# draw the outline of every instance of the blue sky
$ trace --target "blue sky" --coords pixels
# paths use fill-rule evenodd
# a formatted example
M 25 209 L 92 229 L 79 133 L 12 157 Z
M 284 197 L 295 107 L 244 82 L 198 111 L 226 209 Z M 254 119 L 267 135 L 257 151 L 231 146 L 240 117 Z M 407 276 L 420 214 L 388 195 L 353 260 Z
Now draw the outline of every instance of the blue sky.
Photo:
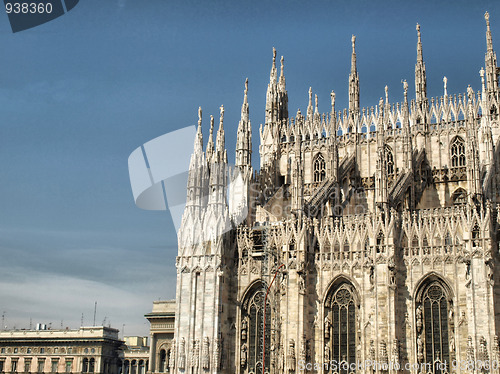
M 24 32 L 12 34 L 5 14 L 0 13 L 0 256 L 0 312 L 4 312 L 7 327 L 28 328 L 30 321 L 78 328 L 83 312 L 85 324 L 92 324 L 94 301 L 98 302 L 96 322 L 109 321 L 120 330 L 125 323 L 125 334 L 147 334 L 148 325 L 142 315 L 151 310 L 152 300 L 174 298 L 176 239 L 170 216 L 165 212 L 143 211 L 135 207 L 130 187 L 127 165 L 128 155 L 138 146 L 169 131 L 197 123 L 197 106 L 203 106 L 205 135 L 208 131 L 210 113 L 218 119 L 218 108 L 224 103 L 226 137 L 229 159 L 233 162 L 236 129 L 240 114 L 245 77 L 249 77 L 249 105 L 254 134 L 254 164 L 258 165 L 257 145 L 259 124 L 263 122 L 265 98 L 274 45 L 279 56 L 284 55 L 290 113 L 306 110 L 309 85 L 318 96 L 320 112 L 329 111 L 331 89 L 337 93 L 337 110 L 346 107 L 350 64 L 351 34 L 355 34 L 362 106 L 377 105 L 387 83 L 391 102 L 402 101 L 402 79 L 407 79 L 413 98 L 416 49 L 416 22 L 420 23 L 427 71 L 429 96 L 443 95 L 443 75 L 448 77 L 448 93 L 464 93 L 469 83 L 476 90 L 481 86 L 478 71 L 484 64 L 485 40 L 484 11 L 490 11 L 494 47 L 500 48 L 500 3 L 496 1 L 348 1 L 240 1 L 81 0 L 79 5 L 63 17 Z

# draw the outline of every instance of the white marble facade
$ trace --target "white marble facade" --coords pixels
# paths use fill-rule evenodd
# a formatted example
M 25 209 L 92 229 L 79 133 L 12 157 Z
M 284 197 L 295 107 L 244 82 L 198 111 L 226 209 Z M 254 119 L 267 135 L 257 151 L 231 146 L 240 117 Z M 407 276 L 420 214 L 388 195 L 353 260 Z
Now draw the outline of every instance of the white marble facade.
M 411 364 L 411 372 L 498 372 L 497 367 L 472 369 L 463 365 L 466 360 L 496 362 L 500 358 L 498 345 L 500 300 L 498 276 L 499 200 L 500 139 L 498 69 L 490 29 L 487 13 L 485 66 L 480 71 L 482 90 L 453 95 L 447 93 L 439 98 L 427 98 L 425 69 L 420 28 L 417 24 L 417 60 L 415 68 L 415 97 L 408 92 L 408 85 L 403 82 L 404 102 L 391 103 L 388 92 L 373 108 L 359 107 L 359 86 L 354 37 L 349 85 L 349 108 L 336 112 L 334 91 L 329 112 L 321 115 L 311 89 L 306 113 L 289 116 L 283 57 L 278 71 L 275 50 L 266 97 L 265 122 L 260 128 L 260 170 L 252 170 L 252 141 L 246 85 L 237 138 L 235 167 L 228 166 L 224 140 L 223 107 L 214 144 L 214 119 L 205 151 L 201 128 L 201 110 L 188 183 L 188 199 L 179 236 L 175 332 L 168 368 L 176 373 L 261 373 L 263 364 L 265 373 L 298 373 L 324 363 L 373 363 L 379 366 L 335 367 L 323 364 L 316 373 L 396 373 Z

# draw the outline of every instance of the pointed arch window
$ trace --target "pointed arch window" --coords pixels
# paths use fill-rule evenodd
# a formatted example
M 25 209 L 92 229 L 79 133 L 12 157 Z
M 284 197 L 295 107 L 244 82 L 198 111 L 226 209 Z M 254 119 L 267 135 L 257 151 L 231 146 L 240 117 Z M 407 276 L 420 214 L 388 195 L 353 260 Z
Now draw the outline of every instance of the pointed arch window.
M 422 289 L 417 296 L 416 310 L 417 350 L 417 358 L 420 363 L 428 363 L 432 373 L 440 374 L 439 366 L 435 365 L 436 361 L 446 363 L 448 368 L 454 355 L 454 348 L 453 319 L 449 317 L 452 315 L 453 311 L 452 301 L 442 283 L 438 279 L 427 283 Z
M 394 166 L 394 159 L 392 149 L 388 146 L 385 147 L 386 158 L 386 162 L 387 172 L 389 176 L 393 174 L 394 174 L 395 169 Z
M 326 173 L 326 164 L 324 158 L 320 152 L 315 158 L 313 164 L 313 179 L 315 183 L 320 182 L 321 182 L 325 179 Z
M 348 283 L 344 283 L 331 291 L 325 302 L 324 336 L 325 342 L 324 361 L 329 363 L 332 359 L 338 362 L 345 362 L 349 364 L 356 362 L 356 344 L 357 340 L 356 331 L 356 317 L 358 306 L 352 286 Z M 340 365 L 339 374 L 347 374 L 347 365 Z
M 451 166 L 454 167 L 461 167 L 466 166 L 465 146 L 465 142 L 464 141 L 461 137 L 457 136 L 452 140 L 451 147 L 450 146 L 451 152 Z
M 251 373 L 262 372 L 263 361 L 263 356 L 264 308 L 265 293 L 263 289 L 256 289 L 247 299 L 243 305 L 242 318 L 240 353 L 240 364 L 244 373 Z M 269 298 L 265 309 L 266 317 L 266 330 L 265 328 L 266 342 L 265 367 L 270 369 L 270 346 L 272 345 L 271 338 L 272 323 L 271 314 L 271 306 L 270 308 Z

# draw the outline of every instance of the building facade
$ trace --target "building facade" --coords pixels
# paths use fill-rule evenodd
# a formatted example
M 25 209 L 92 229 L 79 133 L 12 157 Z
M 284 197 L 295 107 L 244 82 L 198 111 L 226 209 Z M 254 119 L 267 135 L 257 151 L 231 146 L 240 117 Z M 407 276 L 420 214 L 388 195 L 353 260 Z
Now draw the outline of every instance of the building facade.
M 148 344 L 148 337 L 136 336 L 125 336 L 124 339 L 125 344 L 123 351 L 123 358 L 121 368 L 121 373 L 126 374 L 147 374 L 149 367 L 149 362 L 150 350 Z
M 172 372 L 169 363 L 169 359 L 173 353 L 171 349 L 174 336 L 175 315 L 176 305 L 175 300 L 168 300 L 164 301 L 153 301 L 153 311 L 145 315 L 146 319 L 150 322 L 150 332 L 149 373 L 161 373 Z
M 205 151 L 201 127 L 201 108 L 188 180 L 187 202 L 178 239 L 175 339 L 171 342 L 167 368 L 174 373 L 297 373 L 312 368 L 321 373 L 393 373 L 407 369 L 415 373 L 498 372 L 500 319 L 500 301 L 498 271 L 500 142 L 498 70 L 488 16 L 486 12 L 486 44 L 485 65 L 480 71 L 481 90 L 455 95 L 448 94 L 444 78 L 444 97 L 428 98 L 426 87 L 426 74 L 420 28 L 417 24 L 417 59 L 415 67 L 415 96 L 411 99 L 407 82 L 403 82 L 404 102 L 392 104 L 386 87 L 385 98 L 372 108 L 361 108 L 355 44 L 353 35 L 348 108 L 337 112 L 333 91 L 329 112 L 321 115 L 311 89 L 306 113 L 289 116 L 283 57 L 278 74 L 275 51 L 266 95 L 265 122 L 260 128 L 260 171 L 252 170 L 252 140 L 246 84 L 237 137 L 235 167 L 228 167 L 222 108 L 215 143 L 213 116 Z M 464 367 L 465 360 L 497 362 L 497 367 Z M 369 367 L 350 365 L 369 361 L 378 365 Z
M 89 373 L 118 374 L 121 368 L 122 346 L 123 342 L 118 337 L 118 329 L 102 327 L 82 327 L 77 330 L 20 330 L 0 331 L 0 373 Z

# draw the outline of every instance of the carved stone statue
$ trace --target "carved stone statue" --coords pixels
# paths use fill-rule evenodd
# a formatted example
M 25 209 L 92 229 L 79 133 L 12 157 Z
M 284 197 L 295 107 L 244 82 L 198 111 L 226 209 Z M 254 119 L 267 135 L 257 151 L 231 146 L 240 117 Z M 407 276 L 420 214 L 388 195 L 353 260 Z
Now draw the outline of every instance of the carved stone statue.
M 173 371 L 175 366 L 175 356 L 176 350 L 175 339 L 173 339 L 171 343 L 171 347 L 169 357 L 169 366 L 171 369 L 171 371 Z
M 420 334 L 417 338 L 417 359 L 419 363 L 423 362 L 424 357 L 423 352 L 423 344 L 422 337 Z
M 329 362 L 330 360 L 330 349 L 328 345 L 325 345 L 324 354 L 324 362 Z
M 179 351 L 179 363 L 178 368 L 182 370 L 184 370 L 185 369 L 186 361 L 185 344 L 185 341 L 184 336 L 181 340 Z
M 242 320 L 241 329 L 241 339 L 242 341 L 246 341 L 247 339 L 247 320 L 245 319 Z
M 331 323 L 329 318 L 327 317 L 325 317 L 324 328 L 324 337 L 326 340 L 330 339 L 330 335 Z
M 241 367 L 245 367 L 247 363 L 247 345 L 245 344 L 244 343 L 241 347 L 240 359 L 240 363 Z
M 423 306 L 419 305 L 416 310 L 416 323 L 417 333 L 420 333 L 422 329 L 422 323 L 423 325 L 422 316 L 422 307 Z

